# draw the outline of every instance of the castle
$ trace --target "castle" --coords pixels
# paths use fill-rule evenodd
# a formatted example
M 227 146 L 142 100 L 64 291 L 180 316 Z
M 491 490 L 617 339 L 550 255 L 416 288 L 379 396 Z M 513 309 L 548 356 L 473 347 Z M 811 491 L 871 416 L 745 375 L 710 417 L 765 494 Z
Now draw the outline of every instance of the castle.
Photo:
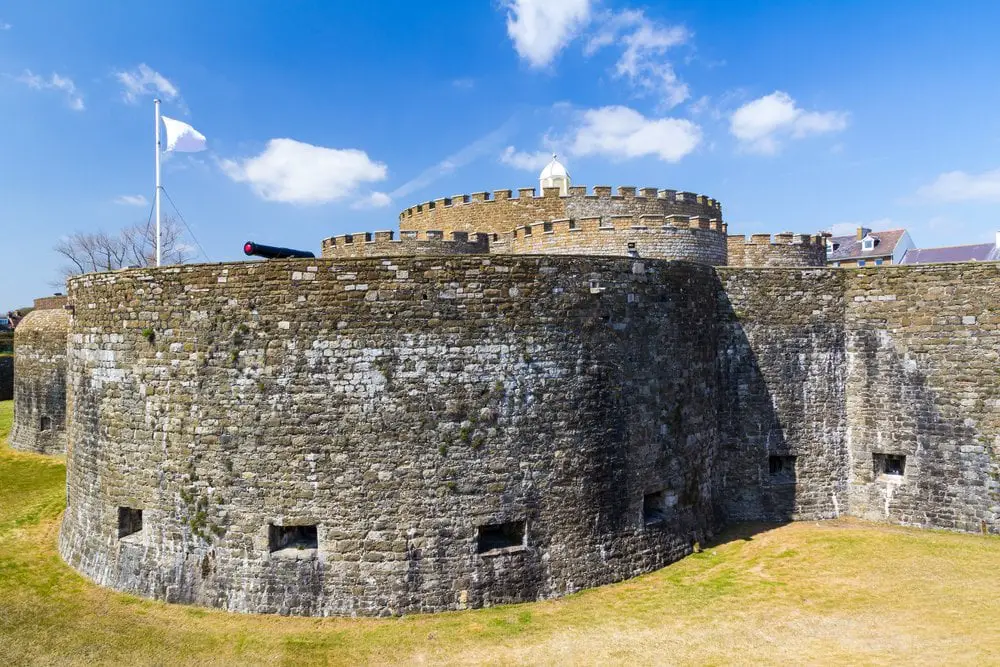
M 990 263 L 849 269 L 827 268 L 820 236 L 730 237 L 718 201 L 680 191 L 573 187 L 557 163 L 543 173 L 541 188 L 438 199 L 402 211 L 399 231 L 341 235 L 322 241 L 323 258 L 174 266 L 78 276 L 69 281 L 65 371 L 68 502 L 60 537 L 61 556 L 99 584 L 149 597 L 247 612 L 311 615 L 388 615 L 446 610 L 548 598 L 631 577 L 677 560 L 729 522 L 857 517 L 914 526 L 999 533 L 1000 522 L 1000 264 Z

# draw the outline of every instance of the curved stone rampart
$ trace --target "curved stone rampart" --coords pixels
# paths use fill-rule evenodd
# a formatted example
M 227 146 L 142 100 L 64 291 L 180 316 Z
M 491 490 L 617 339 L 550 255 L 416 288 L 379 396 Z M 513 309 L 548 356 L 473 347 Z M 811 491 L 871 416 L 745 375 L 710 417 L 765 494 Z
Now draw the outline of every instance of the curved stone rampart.
M 520 188 L 515 198 L 511 190 L 500 190 L 437 199 L 404 209 L 399 216 L 400 230 L 441 230 L 446 234 L 453 231 L 478 232 L 500 235 L 522 225 L 565 218 L 609 217 L 631 215 L 637 225 L 640 217 L 646 215 L 677 215 L 722 220 L 721 204 L 714 199 L 694 193 L 652 188 L 619 187 L 615 195 L 611 186 L 594 186 L 590 194 L 585 186 L 570 187 L 567 195 L 559 195 L 559 188 L 545 188 L 541 195 L 536 194 L 536 188 Z
M 651 571 L 681 557 L 715 527 L 710 478 L 718 439 L 712 413 L 716 392 L 714 317 L 717 278 L 710 267 L 624 258 L 491 256 L 291 260 L 141 269 L 76 277 L 68 282 L 73 313 L 68 349 L 69 430 L 68 503 L 60 536 L 60 552 L 69 564 L 102 585 L 150 597 L 248 612 L 321 615 L 382 615 L 452 609 L 548 598 Z
M 770 234 L 753 234 L 748 238 L 743 235 L 731 235 L 727 237 L 728 253 L 728 265 L 738 267 L 813 267 L 826 265 L 826 250 L 825 241 L 822 235 L 794 234 L 789 232 L 774 235 L 773 241 Z
M 515 254 L 559 254 L 625 256 L 672 260 L 680 260 L 712 265 L 726 265 L 726 245 L 725 224 L 715 219 L 682 216 L 642 215 L 637 218 L 629 215 L 558 220 L 519 227 L 504 237 L 504 244 L 495 244 L 494 251 Z
M 8 443 L 15 449 L 46 454 L 62 454 L 66 448 L 66 349 L 70 315 L 62 307 L 65 297 L 51 297 L 36 301 L 36 308 L 21 321 L 15 331 L 14 344 L 14 422 Z M 37 309 L 41 300 L 42 309 Z
M 347 234 L 324 239 L 321 244 L 323 257 L 329 258 L 447 255 L 483 254 L 490 251 L 489 237 L 485 234 L 470 234 L 466 232 L 450 232 L 447 239 L 442 231 L 403 231 L 396 239 L 394 231 L 382 231 Z

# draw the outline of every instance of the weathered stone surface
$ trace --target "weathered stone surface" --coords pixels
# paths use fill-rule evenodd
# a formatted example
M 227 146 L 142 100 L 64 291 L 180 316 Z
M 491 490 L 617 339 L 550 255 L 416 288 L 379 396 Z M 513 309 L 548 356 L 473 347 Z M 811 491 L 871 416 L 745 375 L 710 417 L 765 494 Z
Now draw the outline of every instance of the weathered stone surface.
M 909 525 L 1000 533 L 1000 288 L 1000 263 L 965 263 L 916 267 L 867 268 L 848 271 L 845 291 L 847 338 L 847 437 L 851 445 L 849 468 L 850 512 L 861 517 Z M 905 455 L 905 466 L 902 476 L 885 475 L 875 469 L 876 455 Z
M 823 238 L 789 234 L 728 237 L 717 201 L 672 191 L 574 187 L 562 198 L 554 189 L 443 199 L 403 211 L 400 239 L 385 231 L 324 240 L 322 259 L 174 267 L 83 276 L 70 281 L 72 317 L 68 341 L 68 497 L 59 550 L 67 561 L 99 583 L 148 596 L 244 611 L 321 615 L 385 615 L 542 599 L 633 576 L 674 561 L 727 521 L 817 519 L 848 515 L 912 525 L 1000 533 L 1000 264 L 977 264 L 849 269 L 826 268 Z
M 653 570 L 684 555 L 717 526 L 711 484 L 718 445 L 715 310 L 718 283 L 710 267 L 614 258 L 475 257 L 281 261 L 124 271 L 76 278 L 69 282 L 75 312 L 69 339 L 70 449 L 68 455 L 69 502 L 59 543 L 66 561 L 103 585 L 172 601 L 195 602 L 233 610 L 293 614 L 398 614 L 548 598 Z M 478 554 L 477 529 L 504 522 L 524 522 L 525 539 L 514 547 Z M 315 551 L 271 553 L 271 526 L 317 526 Z M 141 509 L 142 530 L 120 538 L 120 511 L 131 526 Z
M 731 520 L 781 520 L 831 518 L 847 512 L 847 457 L 845 425 L 845 372 L 844 273 L 834 269 L 719 269 L 722 285 L 719 297 L 719 319 L 724 333 L 719 345 L 719 369 L 723 394 L 719 403 L 722 461 L 718 480 L 722 491 L 724 516 Z M 769 459 L 773 456 L 795 456 L 794 474 L 770 474 Z
M 51 297 L 46 300 L 36 300 L 36 308 L 21 321 L 15 331 L 14 346 L 15 353 L 14 406 L 14 421 L 8 443 L 15 449 L 46 454 L 63 454 L 66 448 L 66 349 L 70 314 L 61 307 L 66 297 Z M 42 308 L 38 308 L 38 302 L 42 302 Z
M 489 236 L 485 233 L 473 234 L 466 232 L 451 232 L 446 236 L 442 231 L 402 231 L 397 239 L 394 231 L 380 231 L 341 235 L 324 239 L 321 244 L 323 257 L 328 258 L 419 256 L 483 254 L 490 252 Z
M 728 266 L 749 267 L 793 267 L 824 266 L 826 262 L 826 248 L 825 239 L 820 235 L 795 234 L 787 232 L 772 237 L 768 234 L 754 234 L 748 238 L 743 235 L 730 235 L 727 239 Z
M 519 226 L 566 218 L 600 218 L 608 223 L 612 217 L 629 216 L 637 226 L 642 215 L 701 217 L 722 221 L 722 206 L 714 199 L 690 193 L 644 188 L 637 194 L 635 188 L 619 188 L 618 194 L 612 194 L 612 187 L 595 186 L 591 195 L 584 186 L 574 186 L 567 195 L 560 196 L 558 188 L 547 188 L 537 195 L 535 188 L 521 188 L 513 198 L 510 190 L 500 190 L 492 194 L 485 192 L 439 199 L 405 209 L 399 216 L 400 230 L 440 230 L 447 234 L 454 231 L 502 235 Z

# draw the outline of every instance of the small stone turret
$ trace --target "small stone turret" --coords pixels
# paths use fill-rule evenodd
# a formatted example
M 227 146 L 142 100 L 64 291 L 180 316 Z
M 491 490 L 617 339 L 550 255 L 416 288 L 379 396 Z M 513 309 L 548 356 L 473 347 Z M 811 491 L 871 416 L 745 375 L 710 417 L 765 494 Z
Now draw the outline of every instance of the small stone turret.
M 22 320 L 15 331 L 14 346 L 15 375 L 14 380 L 14 423 L 8 444 L 15 449 L 46 454 L 63 454 L 66 449 L 66 353 L 70 314 L 65 308 L 66 297 L 58 296 L 35 300 L 35 309 Z

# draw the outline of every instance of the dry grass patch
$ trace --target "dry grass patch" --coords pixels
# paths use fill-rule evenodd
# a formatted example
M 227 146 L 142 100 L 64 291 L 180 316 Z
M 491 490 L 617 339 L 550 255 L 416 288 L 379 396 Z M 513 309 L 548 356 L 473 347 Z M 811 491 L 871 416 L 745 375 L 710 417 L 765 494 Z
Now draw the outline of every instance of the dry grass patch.
M 740 663 L 985 664 L 1000 662 L 1000 539 L 893 527 L 850 521 L 736 527 L 715 546 L 652 574 L 558 600 L 492 609 L 384 620 L 287 618 L 230 614 L 202 608 L 168 605 L 108 591 L 90 584 L 61 562 L 55 548 L 64 494 L 64 466 L 59 460 L 0 449 L 0 664 L 331 664 L 382 663 L 582 664 L 637 663 L 724 664 Z M 0 404 L 0 437 L 10 422 L 10 402 Z

